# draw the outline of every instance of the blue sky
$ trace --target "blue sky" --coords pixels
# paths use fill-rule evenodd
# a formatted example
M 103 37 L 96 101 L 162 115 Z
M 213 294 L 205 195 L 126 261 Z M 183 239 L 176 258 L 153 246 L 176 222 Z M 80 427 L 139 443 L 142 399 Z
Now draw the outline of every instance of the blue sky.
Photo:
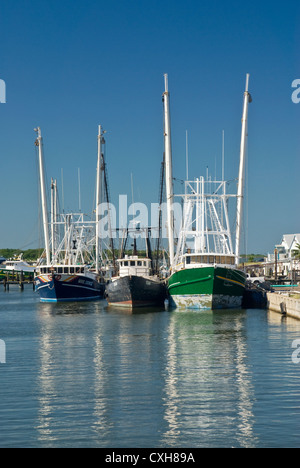
M 77 172 L 80 167 L 82 204 L 83 210 L 90 213 L 93 207 L 97 148 L 97 132 L 99 123 L 106 129 L 106 153 L 112 202 L 116 202 L 119 193 L 131 195 L 131 172 L 134 179 L 135 202 L 158 202 L 159 176 L 163 147 L 161 96 L 164 90 L 163 74 L 168 72 L 171 97 L 171 112 L 174 176 L 179 179 L 185 178 L 185 141 L 187 129 L 189 141 L 189 172 L 191 177 L 204 176 L 207 165 L 212 176 L 221 174 L 222 131 L 225 131 L 225 177 L 231 179 L 237 178 L 240 141 L 242 104 L 246 73 L 250 73 L 250 90 L 253 100 L 249 109 L 248 161 L 246 214 L 247 236 L 247 252 L 271 252 L 284 233 L 300 232 L 299 201 L 300 138 L 299 134 L 300 106 L 291 102 L 292 80 L 300 78 L 300 3 L 295 1 L 280 2 L 196 1 L 122 1 L 118 0 L 28 1 L 0 1 L 0 79 L 6 80 L 7 104 L 0 104 L 0 176 L 1 216 L 0 247 L 28 248 L 39 246 L 38 213 L 39 209 L 34 127 L 41 126 L 43 137 L 48 178 L 55 177 L 61 184 L 61 168 L 64 174 L 65 210 L 78 210 Z M 180 184 L 175 184 L 176 190 L 181 190 Z

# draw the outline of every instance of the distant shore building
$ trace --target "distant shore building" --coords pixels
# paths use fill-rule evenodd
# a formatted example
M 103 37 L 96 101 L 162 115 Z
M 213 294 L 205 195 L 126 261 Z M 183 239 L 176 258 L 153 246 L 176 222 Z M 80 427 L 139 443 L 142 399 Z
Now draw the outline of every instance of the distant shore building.
M 265 276 L 274 276 L 276 272 L 278 274 L 276 275 L 289 277 L 291 280 L 293 275 L 300 275 L 300 260 L 294 258 L 294 253 L 297 249 L 297 245 L 300 244 L 300 233 L 296 234 L 284 234 L 280 244 L 276 245 L 273 253 L 269 253 L 265 260 Z

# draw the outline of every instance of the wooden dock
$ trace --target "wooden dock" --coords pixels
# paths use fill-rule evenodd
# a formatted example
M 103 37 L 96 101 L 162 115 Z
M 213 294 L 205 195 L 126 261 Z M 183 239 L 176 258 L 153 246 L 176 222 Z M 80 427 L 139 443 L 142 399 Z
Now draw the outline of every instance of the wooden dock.
M 7 280 L 5 279 L 0 281 L 0 285 L 3 285 L 3 290 L 5 291 L 9 291 L 10 287 L 10 286 L 14 286 L 18 285 L 21 290 L 24 290 L 24 286 L 28 284 L 32 285 L 33 290 L 35 289 L 35 285 L 33 280 Z

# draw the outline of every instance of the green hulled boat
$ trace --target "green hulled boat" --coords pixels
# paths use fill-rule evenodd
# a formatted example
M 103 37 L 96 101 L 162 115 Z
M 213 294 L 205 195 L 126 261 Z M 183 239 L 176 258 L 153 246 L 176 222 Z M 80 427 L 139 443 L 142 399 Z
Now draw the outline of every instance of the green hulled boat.
M 244 93 L 244 100 L 242 124 L 240 160 L 237 194 L 228 192 L 228 183 L 224 179 L 224 169 L 221 180 L 212 180 L 207 171 L 207 178 L 202 177 L 185 181 L 185 193 L 179 196 L 183 202 L 183 212 L 176 252 L 174 238 L 174 205 L 170 120 L 168 81 L 165 74 L 165 91 L 163 96 L 164 108 L 165 169 L 166 185 L 167 217 L 170 263 L 170 276 L 168 280 L 169 301 L 171 306 L 196 309 L 235 308 L 241 307 L 246 281 L 246 274 L 239 268 L 240 244 L 244 187 L 248 105 L 252 101 L 248 90 L 249 74 L 246 78 L 246 89 Z M 230 197 L 235 197 L 237 201 L 236 216 L 236 236 L 234 249 L 232 243 L 230 226 L 233 222 L 229 215 L 228 207 Z
M 221 265 L 215 264 L 198 266 L 194 266 L 190 268 L 183 268 L 174 273 L 169 279 L 168 285 L 168 289 L 170 297 L 170 305 L 173 307 L 199 309 L 237 308 L 241 306 L 245 286 L 246 276 L 243 271 Z M 190 262 L 194 257 L 188 254 L 184 260 Z M 223 256 L 222 260 L 228 260 L 228 262 L 235 257 L 227 257 Z M 211 259 L 216 256 L 210 256 Z

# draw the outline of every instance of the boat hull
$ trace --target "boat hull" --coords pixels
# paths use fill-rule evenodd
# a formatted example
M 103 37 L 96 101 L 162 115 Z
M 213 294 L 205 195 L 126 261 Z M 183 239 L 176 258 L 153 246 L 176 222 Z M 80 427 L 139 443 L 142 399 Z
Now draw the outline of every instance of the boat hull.
M 54 275 L 56 276 L 48 275 L 40 275 L 35 278 L 35 290 L 39 293 L 41 302 L 52 302 L 75 301 L 84 301 L 102 299 L 104 298 L 105 289 L 105 285 L 87 276 L 81 275 Z
M 242 303 L 246 280 L 246 276 L 242 271 L 235 269 L 219 267 L 212 267 L 208 266 L 181 270 L 175 273 L 169 278 L 168 285 L 169 298 L 171 307 L 191 309 L 217 309 L 240 308 Z
M 155 281 L 147 278 L 136 276 L 125 276 L 117 279 L 108 284 L 106 288 L 106 294 L 109 305 L 131 308 L 150 307 L 164 307 L 164 302 L 167 296 L 167 292 L 165 284 L 159 281 Z

